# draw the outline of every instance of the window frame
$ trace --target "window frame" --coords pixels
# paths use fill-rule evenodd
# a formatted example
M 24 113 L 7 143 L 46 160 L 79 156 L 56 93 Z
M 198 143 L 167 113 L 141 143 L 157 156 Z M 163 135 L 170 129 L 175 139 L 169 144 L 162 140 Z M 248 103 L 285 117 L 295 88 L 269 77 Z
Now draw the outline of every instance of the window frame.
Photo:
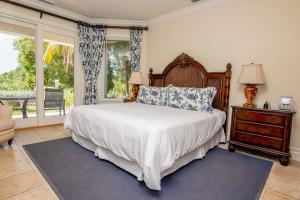
M 105 45 L 103 58 L 101 66 L 100 73 L 98 79 L 98 85 L 97 83 L 98 88 L 99 100 L 98 98 L 99 103 L 112 102 L 116 102 L 116 103 L 120 102 L 124 102 L 122 98 L 108 98 L 106 97 L 107 83 L 107 50 L 106 43 L 105 41 Z M 118 41 L 130 41 L 130 37 L 128 33 L 128 35 L 122 35 L 110 34 L 106 36 L 106 41 L 111 41 L 109 40 Z

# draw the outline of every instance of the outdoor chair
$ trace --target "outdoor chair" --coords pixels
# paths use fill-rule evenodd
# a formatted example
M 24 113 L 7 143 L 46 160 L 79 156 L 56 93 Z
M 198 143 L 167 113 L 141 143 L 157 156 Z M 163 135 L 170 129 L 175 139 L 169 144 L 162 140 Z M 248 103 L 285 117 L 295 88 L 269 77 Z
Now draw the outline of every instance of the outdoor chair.
M 45 92 L 44 107 L 45 110 L 59 110 L 59 114 L 61 115 L 61 111 L 63 111 L 64 116 L 65 114 L 65 104 L 64 95 L 64 91 L 63 89 L 49 88 L 45 88 Z

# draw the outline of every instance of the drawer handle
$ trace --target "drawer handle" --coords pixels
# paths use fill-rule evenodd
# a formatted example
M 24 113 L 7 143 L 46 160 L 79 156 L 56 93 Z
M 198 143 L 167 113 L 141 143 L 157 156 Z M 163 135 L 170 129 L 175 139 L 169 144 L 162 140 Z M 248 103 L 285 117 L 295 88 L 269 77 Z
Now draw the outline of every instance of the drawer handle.
M 259 132 L 260 128 L 259 126 L 256 126 L 255 130 L 257 131 L 255 132 Z
M 241 129 L 245 131 L 249 130 L 248 129 L 248 126 L 244 125 L 241 125 Z
M 274 116 L 272 116 L 270 122 L 273 123 L 276 121 L 276 117 Z
M 268 141 L 267 144 L 267 145 L 272 146 L 273 146 L 273 142 L 272 141 Z
M 249 116 L 250 115 L 246 114 L 244 115 L 244 119 L 248 121 L 249 120 Z
M 273 127 L 271 130 L 272 135 L 275 131 L 275 129 Z

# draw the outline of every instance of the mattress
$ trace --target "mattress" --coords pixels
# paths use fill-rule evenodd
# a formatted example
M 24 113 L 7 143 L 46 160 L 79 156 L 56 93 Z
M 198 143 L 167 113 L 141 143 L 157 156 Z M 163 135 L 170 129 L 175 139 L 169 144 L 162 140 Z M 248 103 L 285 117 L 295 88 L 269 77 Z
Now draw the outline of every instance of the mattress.
M 202 158 L 208 150 L 216 145 L 224 139 L 223 125 L 226 117 L 224 112 L 215 109 L 210 113 L 194 111 L 172 108 L 164 106 L 157 106 L 135 103 L 126 103 L 124 104 L 105 104 L 86 106 L 80 106 L 75 108 L 66 116 L 65 127 L 71 129 L 73 133 L 73 140 L 84 146 L 82 140 L 88 141 L 90 146 L 92 145 L 96 156 L 100 158 L 108 160 L 137 176 L 138 180 L 144 180 L 149 189 L 160 190 L 160 182 L 163 177 L 180 167 L 194 159 Z M 176 167 L 176 163 L 183 157 L 191 154 L 193 152 L 197 152 L 190 157 L 193 159 L 188 159 L 182 162 Z

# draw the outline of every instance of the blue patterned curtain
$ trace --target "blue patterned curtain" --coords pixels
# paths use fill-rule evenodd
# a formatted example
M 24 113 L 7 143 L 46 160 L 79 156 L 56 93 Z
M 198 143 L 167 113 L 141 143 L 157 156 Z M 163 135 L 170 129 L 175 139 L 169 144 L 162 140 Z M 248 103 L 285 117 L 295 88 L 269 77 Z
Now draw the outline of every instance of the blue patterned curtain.
M 81 55 L 81 59 L 84 73 L 85 83 L 84 96 L 83 103 L 87 105 L 92 104 L 97 104 L 98 100 L 97 86 L 96 85 L 101 65 L 101 61 L 104 53 L 103 52 L 105 46 L 105 42 L 106 28 L 94 27 L 93 28 L 82 25 L 78 25 L 79 39 L 79 50 Z
M 143 32 L 142 30 L 134 29 L 130 29 L 130 51 L 131 63 L 132 71 L 137 72 L 138 72 L 140 68 L 140 64 L 141 48 L 142 32 Z

